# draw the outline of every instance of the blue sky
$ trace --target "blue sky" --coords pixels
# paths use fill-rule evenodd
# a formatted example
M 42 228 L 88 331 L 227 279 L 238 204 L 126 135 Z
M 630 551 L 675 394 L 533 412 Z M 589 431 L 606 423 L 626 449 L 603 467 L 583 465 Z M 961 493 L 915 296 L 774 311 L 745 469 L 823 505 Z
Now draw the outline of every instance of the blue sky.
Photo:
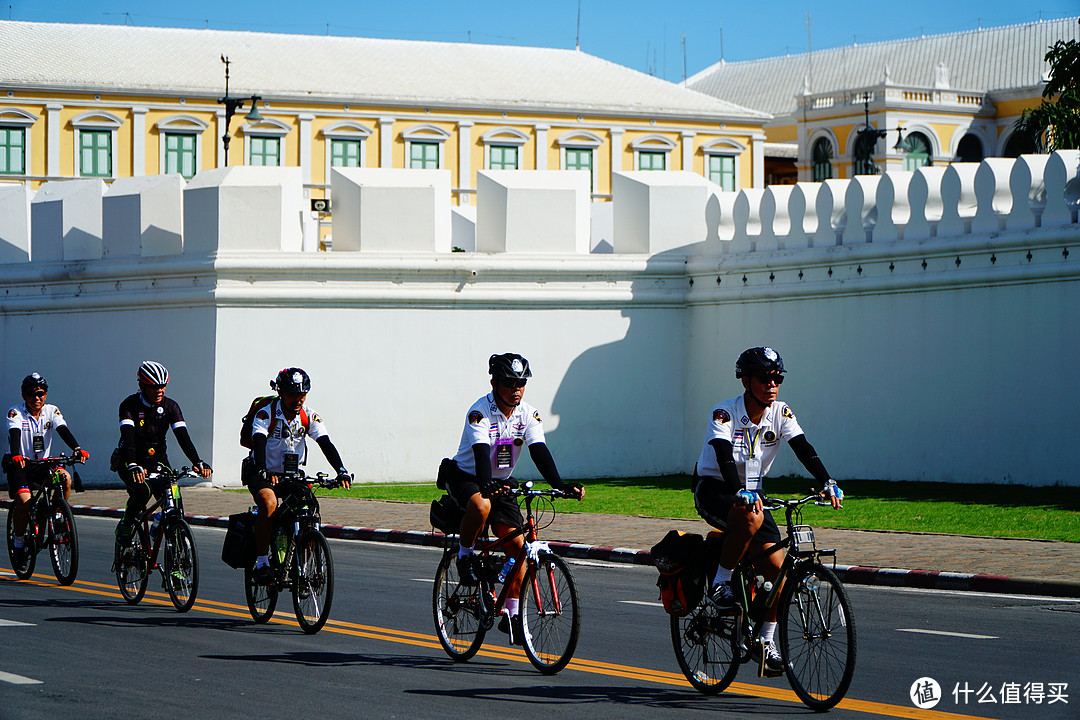
M 538 2 L 437 2 L 338 0 L 305 3 L 276 0 L 185 0 L 173 4 L 107 0 L 11 0 L 0 5 L 0 19 L 81 23 L 121 24 L 353 36 L 573 48 L 579 36 L 582 51 L 676 82 L 712 64 L 722 57 L 731 62 L 806 51 L 809 42 L 816 49 L 1022 23 L 1080 14 L 1077 0 L 1037 0 L 1031 5 L 1013 0 L 964 1 L 914 0 L 876 3 L 837 1 L 826 4 L 780 0 L 732 3 L 698 0 L 580 0 L 580 35 L 578 29 L 578 0 L 542 0 Z

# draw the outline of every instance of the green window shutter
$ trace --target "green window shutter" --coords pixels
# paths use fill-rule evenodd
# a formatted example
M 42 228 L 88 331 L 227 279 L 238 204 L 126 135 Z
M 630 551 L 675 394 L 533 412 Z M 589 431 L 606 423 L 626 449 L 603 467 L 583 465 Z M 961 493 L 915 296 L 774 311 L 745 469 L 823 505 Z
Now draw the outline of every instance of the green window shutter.
M 25 130 L 21 128 L 0 128 L 0 174 L 25 174 Z
M 80 155 L 81 175 L 89 177 L 112 177 L 112 153 L 111 132 L 107 130 L 81 130 L 79 134 L 80 140 Z
M 709 169 L 708 170 L 709 175 L 708 179 L 712 182 L 720 186 L 724 191 L 733 191 L 736 189 L 735 176 L 735 160 L 734 156 L 713 154 L 708 156 Z
M 439 169 L 439 154 L 440 144 L 427 142 L 412 142 L 410 145 L 410 167 L 414 169 Z
M 194 134 L 182 133 L 166 133 L 165 138 L 165 173 L 179 173 L 186 179 L 192 179 L 196 171 L 196 153 L 197 139 Z
M 250 143 L 250 153 L 249 164 L 253 166 L 280 166 L 280 138 L 274 137 L 252 136 Z
M 495 170 L 514 170 L 519 169 L 518 154 L 518 147 L 514 146 L 505 146 L 491 145 L 489 148 L 489 168 Z
M 643 151 L 639 153 L 639 170 L 666 170 L 666 163 L 667 153 L 663 152 L 648 151 Z
M 361 141 L 349 139 L 331 139 L 331 167 L 360 167 Z

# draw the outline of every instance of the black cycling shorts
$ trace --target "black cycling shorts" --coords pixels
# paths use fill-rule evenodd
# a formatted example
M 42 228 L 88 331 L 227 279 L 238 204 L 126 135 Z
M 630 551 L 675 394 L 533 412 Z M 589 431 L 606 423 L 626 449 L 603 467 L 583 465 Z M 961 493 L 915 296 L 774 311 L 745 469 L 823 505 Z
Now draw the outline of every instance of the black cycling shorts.
M 453 466 L 454 472 L 448 472 L 446 478 L 447 490 L 463 509 L 467 507 L 469 500 L 475 495 L 481 493 L 476 477 L 460 470 L 454 462 Z M 515 498 L 503 497 L 491 498 L 491 510 L 488 517 L 488 525 L 499 524 L 519 529 L 524 526 L 524 519 Z
M 712 526 L 722 530 L 726 529 L 726 519 L 737 498 L 736 494 L 730 492 L 722 480 L 706 476 L 695 477 L 696 487 L 694 494 L 695 507 L 699 515 Z M 763 514 L 762 524 L 753 537 L 753 541 L 767 544 L 781 542 L 781 533 L 770 511 L 765 510 Z

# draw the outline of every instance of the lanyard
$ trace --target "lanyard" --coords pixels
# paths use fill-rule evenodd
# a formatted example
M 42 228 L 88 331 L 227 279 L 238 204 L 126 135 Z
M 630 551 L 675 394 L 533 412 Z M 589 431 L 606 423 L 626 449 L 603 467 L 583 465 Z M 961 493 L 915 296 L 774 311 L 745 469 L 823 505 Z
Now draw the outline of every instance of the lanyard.
M 743 431 L 745 440 L 749 453 L 749 459 L 755 459 L 757 444 L 762 432 L 760 428 L 755 431 L 751 437 L 750 428 L 744 428 Z

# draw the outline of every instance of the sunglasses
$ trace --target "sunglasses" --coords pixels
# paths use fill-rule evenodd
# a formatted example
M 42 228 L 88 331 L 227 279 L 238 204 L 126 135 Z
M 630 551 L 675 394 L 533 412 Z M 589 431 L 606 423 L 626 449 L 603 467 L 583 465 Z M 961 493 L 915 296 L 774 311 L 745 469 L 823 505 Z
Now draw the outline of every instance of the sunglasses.
M 37 397 L 43 397 L 47 395 L 47 391 L 45 390 L 39 390 L 32 391 L 31 395 Z
M 499 384 L 504 387 L 509 389 L 520 388 L 525 388 L 527 380 L 523 379 L 500 379 Z
M 784 380 L 784 376 L 779 374 L 772 374 L 770 375 L 763 375 L 757 376 L 757 380 L 764 385 L 769 385 L 770 383 L 774 383 L 778 386 L 782 384 Z

